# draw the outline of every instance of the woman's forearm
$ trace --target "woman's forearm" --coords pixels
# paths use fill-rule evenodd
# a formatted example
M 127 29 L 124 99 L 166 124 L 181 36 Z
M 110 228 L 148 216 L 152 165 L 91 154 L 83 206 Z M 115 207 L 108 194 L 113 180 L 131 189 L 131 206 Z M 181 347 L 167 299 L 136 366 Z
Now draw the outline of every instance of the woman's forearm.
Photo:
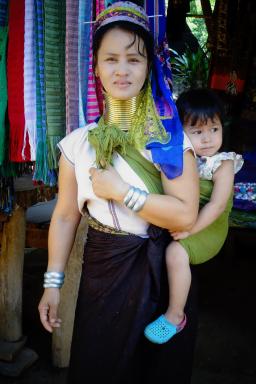
M 197 213 L 197 204 L 195 203 L 194 207 L 191 207 L 183 201 L 179 200 L 174 197 L 165 195 L 161 195 L 149 194 L 143 209 L 139 212 L 139 216 L 151 223 L 160 227 L 165 228 L 172 231 L 185 231 L 190 229 L 193 225 L 195 221 Z
M 64 270 L 73 245 L 76 233 L 77 228 L 81 217 L 77 216 L 72 218 L 66 218 L 57 214 L 53 215 L 49 229 L 48 244 L 48 265 L 47 270 L 50 271 L 63 272 Z

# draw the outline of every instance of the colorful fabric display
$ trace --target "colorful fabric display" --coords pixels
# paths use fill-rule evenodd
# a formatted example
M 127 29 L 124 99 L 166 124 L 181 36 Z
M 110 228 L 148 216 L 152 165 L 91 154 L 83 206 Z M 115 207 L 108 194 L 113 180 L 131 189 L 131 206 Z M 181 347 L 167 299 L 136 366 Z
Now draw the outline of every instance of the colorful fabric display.
M 6 138 L 7 134 L 5 122 L 7 103 L 7 90 L 6 67 L 6 51 L 8 32 L 8 28 L 0 25 L 0 165 L 2 165 L 5 157 L 6 149 Z
M 45 16 L 44 22 L 45 50 L 45 85 L 47 132 L 48 154 L 48 163 L 50 169 L 57 169 L 58 167 L 57 144 L 65 135 L 66 114 L 65 85 L 65 28 L 66 18 L 65 9 L 66 9 L 64 0 L 45 0 L 44 4 Z
M 28 135 L 29 142 L 31 155 L 30 158 L 31 161 L 35 161 L 36 157 L 36 61 L 35 38 L 35 25 L 34 21 L 35 17 L 34 6 L 34 0 L 25 0 L 25 25 L 24 48 L 24 98 L 25 120 L 25 129 L 24 133 L 25 137 Z M 25 144 L 23 142 L 23 149 L 22 154 L 24 157 Z
M 246 182 L 240 182 L 234 184 L 234 202 L 233 207 L 241 210 L 248 211 L 255 211 L 256 209 L 256 183 Z
M 7 72 L 8 94 L 8 112 L 10 124 L 10 160 L 14 162 L 30 161 L 30 148 L 27 134 L 25 137 L 24 93 L 24 72 L 23 68 L 24 58 L 24 22 L 25 4 L 24 0 L 10 0 L 9 5 L 9 35 L 7 59 Z
M 78 80 L 79 76 L 78 65 L 78 35 L 79 25 L 78 21 L 79 11 L 79 1 L 66 0 L 66 63 L 65 67 L 66 99 L 66 134 L 70 133 L 74 129 L 79 127 L 79 84 Z

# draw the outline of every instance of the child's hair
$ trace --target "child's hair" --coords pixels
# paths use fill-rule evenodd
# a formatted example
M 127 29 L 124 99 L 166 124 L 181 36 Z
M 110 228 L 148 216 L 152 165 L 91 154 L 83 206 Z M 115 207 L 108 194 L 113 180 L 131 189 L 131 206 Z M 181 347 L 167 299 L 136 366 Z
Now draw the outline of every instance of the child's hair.
M 205 88 L 200 89 L 192 89 L 182 93 L 178 98 L 176 102 L 177 107 L 180 119 L 182 124 L 189 120 L 191 125 L 196 125 L 198 121 L 205 124 L 208 119 L 214 120 L 212 119 L 216 116 L 218 116 L 223 126 L 224 109 L 221 102 L 217 95 L 212 90 Z

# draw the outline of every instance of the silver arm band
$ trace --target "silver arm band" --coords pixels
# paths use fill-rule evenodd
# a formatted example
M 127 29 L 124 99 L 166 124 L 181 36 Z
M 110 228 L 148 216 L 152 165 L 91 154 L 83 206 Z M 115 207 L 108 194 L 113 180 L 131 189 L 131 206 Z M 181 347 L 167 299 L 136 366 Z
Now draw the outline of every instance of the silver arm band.
M 135 190 L 136 189 L 132 186 L 131 185 L 128 191 L 123 200 L 124 204 L 127 205 L 131 199 Z
M 129 202 L 126 204 L 127 208 L 132 209 L 134 205 L 138 199 L 140 195 L 141 191 L 140 189 L 136 188 L 135 188 L 134 192 Z
M 46 288 L 61 288 L 64 282 L 65 275 L 64 272 L 59 272 L 49 271 L 44 273 L 44 282 L 43 287 Z
M 132 209 L 135 213 L 136 212 L 140 211 L 143 207 L 146 201 L 148 194 L 149 193 L 145 191 L 141 191 L 141 193 L 139 197 L 134 205 Z

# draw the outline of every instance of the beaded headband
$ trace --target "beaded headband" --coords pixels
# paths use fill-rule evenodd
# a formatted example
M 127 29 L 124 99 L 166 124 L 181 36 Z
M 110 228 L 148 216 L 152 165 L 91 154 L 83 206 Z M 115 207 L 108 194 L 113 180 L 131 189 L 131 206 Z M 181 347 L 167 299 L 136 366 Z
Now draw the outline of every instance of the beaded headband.
M 97 16 L 96 21 L 94 25 L 94 33 L 100 28 L 110 23 L 117 21 L 127 21 L 140 26 L 149 32 L 150 30 L 149 21 L 148 17 L 143 8 L 135 4 L 128 1 L 124 2 L 120 1 L 115 3 L 103 11 Z

